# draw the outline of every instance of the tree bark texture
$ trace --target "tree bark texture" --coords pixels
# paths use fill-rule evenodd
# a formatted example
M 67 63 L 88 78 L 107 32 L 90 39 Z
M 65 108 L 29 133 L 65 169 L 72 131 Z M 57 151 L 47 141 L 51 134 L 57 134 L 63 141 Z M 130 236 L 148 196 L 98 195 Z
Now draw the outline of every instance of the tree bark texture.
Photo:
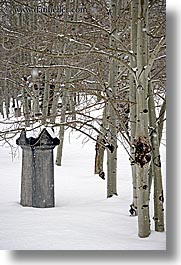
M 148 103 L 147 99 L 148 93 L 148 80 L 144 70 L 147 63 L 147 59 L 148 45 L 147 34 L 143 30 L 147 25 L 147 14 L 148 0 L 139 0 L 138 5 L 138 12 L 137 35 L 137 79 L 136 77 L 137 86 L 136 97 L 137 101 L 136 116 L 137 114 L 136 128 L 135 151 L 136 172 L 137 184 L 137 202 L 138 224 L 138 233 L 139 237 L 148 237 L 150 233 L 150 227 L 149 204 L 149 163 L 151 159 L 150 156 L 151 147 L 149 139 L 148 130 L 148 123 L 149 119 L 148 114 Z
M 130 105 L 129 103 L 130 115 L 130 139 L 131 143 L 130 152 L 131 155 L 130 159 L 132 175 L 132 179 L 133 195 L 132 204 L 136 212 L 135 215 L 137 214 L 137 191 L 136 170 L 135 160 L 134 149 L 134 141 L 136 134 L 136 84 L 135 79 L 132 73 L 130 71 L 129 78 L 130 87 L 129 92 L 129 99 Z M 137 30 L 138 10 L 138 0 L 135 0 L 131 2 L 131 26 L 130 41 L 131 49 L 133 53 L 133 56 L 131 56 L 130 63 L 131 68 L 134 69 L 137 67 L 137 60 L 136 62 L 137 54 Z
M 160 152 L 159 150 L 160 146 L 158 130 L 155 108 L 154 100 L 153 95 L 152 85 L 153 84 L 149 83 L 149 102 L 150 130 L 150 136 L 152 148 L 152 168 L 154 179 L 153 177 L 154 183 L 154 213 L 155 231 L 161 232 L 164 231 L 164 209 L 163 205 L 164 201 L 163 187 L 162 182 L 162 176 L 161 167 Z
M 60 143 L 57 149 L 56 165 L 61 166 L 62 164 L 62 154 L 63 150 L 64 134 L 64 125 L 61 123 L 65 123 L 66 113 L 67 106 L 68 92 L 68 83 L 70 78 L 71 72 L 71 70 L 69 69 L 65 69 L 66 81 L 66 87 L 63 89 L 62 94 L 62 100 L 61 117 L 60 123 L 59 137 Z
M 112 195 L 117 195 L 117 130 L 115 107 L 113 102 L 109 102 L 108 105 L 107 120 L 109 129 L 108 140 L 110 147 L 111 145 L 111 150 L 107 148 L 107 196 L 108 198 L 114 196 Z M 112 97 L 115 98 L 117 92 L 118 86 L 117 87 L 118 69 L 118 64 L 116 60 L 112 58 L 110 59 L 109 78 L 109 93 L 107 93 L 107 96 L 111 99 Z M 111 24 L 111 32 L 114 32 L 117 36 L 117 21 L 118 17 L 117 2 L 116 0 L 111 0 L 111 10 L 112 10 L 110 22 Z M 110 48 L 115 49 L 116 49 L 116 41 L 111 35 L 110 37 Z
M 100 175 L 100 177 L 104 178 L 104 173 L 103 166 L 104 158 L 105 146 L 104 148 L 106 133 L 106 109 L 107 107 L 105 106 L 103 111 L 102 124 L 100 130 L 100 132 L 97 138 L 96 147 L 95 164 L 95 168 L 94 173 Z

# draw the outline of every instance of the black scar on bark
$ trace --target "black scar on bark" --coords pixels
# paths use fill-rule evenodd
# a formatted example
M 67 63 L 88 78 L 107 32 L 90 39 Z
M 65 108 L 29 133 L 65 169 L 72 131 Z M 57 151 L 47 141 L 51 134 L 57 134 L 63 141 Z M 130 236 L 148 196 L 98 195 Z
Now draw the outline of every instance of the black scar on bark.
M 147 137 L 143 136 L 139 136 L 138 139 L 135 139 L 135 144 L 134 142 L 135 150 L 135 160 L 137 164 L 139 164 L 143 169 L 143 166 L 151 161 L 151 156 L 150 152 L 151 150 L 151 146 Z
M 112 144 L 106 144 L 105 146 L 109 149 L 111 153 L 113 153 L 115 148 Z
M 148 185 L 144 185 L 143 188 L 145 191 L 147 189 Z
M 99 173 L 99 177 L 101 177 L 104 181 L 105 179 L 105 175 L 104 171 L 102 171 Z
M 130 206 L 130 211 L 129 209 L 130 215 L 131 216 L 136 216 L 137 215 L 136 211 L 137 207 L 135 207 L 132 203 Z
M 162 192 L 160 196 L 159 195 L 159 199 L 163 204 L 164 202 L 163 189 Z
M 154 166 L 155 164 L 157 167 L 161 167 L 161 164 L 160 155 L 159 155 L 153 159 Z
M 142 205 L 142 208 L 148 208 L 148 205 Z

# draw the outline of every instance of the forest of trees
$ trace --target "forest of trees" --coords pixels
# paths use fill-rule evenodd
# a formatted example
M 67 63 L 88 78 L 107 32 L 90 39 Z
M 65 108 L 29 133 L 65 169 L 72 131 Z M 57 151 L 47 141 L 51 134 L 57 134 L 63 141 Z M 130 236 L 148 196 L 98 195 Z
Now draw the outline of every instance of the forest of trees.
M 95 174 L 107 179 L 107 198 L 117 195 L 117 151 L 118 143 L 122 144 L 126 150 L 129 157 L 132 175 L 132 190 L 133 196 L 130 200 L 130 213 L 138 217 L 138 237 L 148 237 L 150 233 L 150 215 L 149 210 L 151 185 L 154 189 L 154 213 L 155 231 L 164 232 L 164 193 L 162 185 L 162 175 L 160 157 L 160 147 L 165 118 L 166 102 L 166 0 L 26 0 L 0 0 L 0 7 L 0 140 L 8 142 L 12 138 L 16 137 L 24 127 L 28 131 L 41 126 L 59 128 L 59 134 L 60 144 L 57 149 L 56 164 L 60 166 L 62 162 L 63 143 L 65 130 L 69 128 L 76 130 L 85 135 L 86 139 L 91 139 L 95 141 Z M 107 172 L 103 170 L 104 153 L 107 152 Z

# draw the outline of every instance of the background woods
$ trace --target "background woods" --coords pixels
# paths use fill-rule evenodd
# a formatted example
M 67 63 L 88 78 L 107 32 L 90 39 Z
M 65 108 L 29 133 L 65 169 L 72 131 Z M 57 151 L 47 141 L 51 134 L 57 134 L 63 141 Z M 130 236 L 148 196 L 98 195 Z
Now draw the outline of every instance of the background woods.
M 0 2 L 0 126 L 0 140 L 10 142 L 11 138 L 17 137 L 24 127 L 28 132 L 42 126 L 52 126 L 61 141 L 57 149 L 56 164 L 62 166 L 62 160 L 64 137 L 65 130 L 69 129 L 76 130 L 85 135 L 85 142 L 91 138 L 95 143 L 95 173 L 107 181 L 107 197 L 117 196 L 117 164 L 120 159 L 117 154 L 118 145 L 122 144 L 126 150 L 130 160 L 133 196 L 130 200 L 131 205 L 130 214 L 138 217 L 138 236 L 147 237 L 150 233 L 150 194 L 153 185 L 154 201 L 154 212 L 155 230 L 160 232 L 164 231 L 164 193 L 162 185 L 162 174 L 160 158 L 160 146 L 163 141 L 162 137 L 165 119 L 166 103 L 166 46 L 165 42 L 166 12 L 166 4 L 164 0 L 151 1 L 147 0 L 109 0 L 89 1 L 79 0 L 53 1 L 49 0 L 29 1 L 4 0 Z M 103 160 L 107 158 L 107 168 L 103 168 Z

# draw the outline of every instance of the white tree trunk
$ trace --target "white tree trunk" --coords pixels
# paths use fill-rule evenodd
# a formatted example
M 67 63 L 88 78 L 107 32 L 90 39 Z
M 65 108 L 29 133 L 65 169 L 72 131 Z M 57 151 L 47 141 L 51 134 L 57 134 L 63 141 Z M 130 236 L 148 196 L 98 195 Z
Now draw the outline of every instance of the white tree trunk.
M 66 85 L 63 91 L 62 100 L 61 120 L 59 135 L 60 144 L 58 146 L 57 150 L 56 165 L 61 166 L 62 164 L 62 154 L 63 150 L 64 134 L 64 125 L 61 123 L 65 123 L 66 113 L 67 107 L 68 89 L 68 83 L 70 78 L 71 72 L 71 70 L 69 69 L 65 69 L 66 83 Z
M 57 109 L 59 97 L 60 80 L 61 76 L 61 71 L 62 70 L 58 69 L 57 76 L 55 82 L 55 88 L 53 96 L 52 108 L 51 113 L 51 123 L 55 123 L 55 121 L 58 109 Z
M 130 127 L 131 133 L 130 131 L 131 143 L 130 152 L 131 156 L 130 159 L 132 174 L 133 195 L 132 205 L 135 211 L 135 216 L 137 213 L 137 191 L 136 170 L 135 160 L 134 149 L 134 141 L 136 134 L 136 83 L 133 75 L 131 71 L 129 75 L 130 86 L 129 95 L 129 99 L 130 105 L 129 103 L 130 113 Z M 131 48 L 133 55 L 130 60 L 130 65 L 132 69 L 136 68 L 137 64 L 136 58 L 137 56 L 137 34 L 138 4 L 138 0 L 135 0 L 131 2 L 131 32 L 130 36 Z
M 147 16 L 148 0 L 139 0 L 138 11 L 137 36 L 137 90 L 136 94 L 137 104 L 137 109 L 136 113 L 137 117 L 136 129 L 135 152 L 136 169 L 137 185 L 137 203 L 138 225 L 138 233 L 139 237 L 148 237 L 150 233 L 150 227 L 149 204 L 149 167 L 151 146 L 149 141 L 148 128 L 148 123 L 149 119 L 148 114 L 148 103 L 147 99 L 148 93 L 148 80 L 144 70 L 147 63 L 147 51 L 148 47 L 147 34 L 143 30 L 147 24 Z
M 104 179 L 104 172 L 103 168 L 104 156 L 105 149 L 104 144 L 105 144 L 106 128 L 106 109 L 107 107 L 105 105 L 103 112 L 102 122 L 99 135 L 98 134 L 96 145 L 95 165 L 94 173 L 97 174 L 99 174 L 100 177 Z
M 158 131 L 159 143 L 161 143 L 162 135 L 163 130 L 164 120 L 166 109 L 166 98 L 165 98 L 162 104 L 162 106 L 160 110 L 158 122 Z
M 45 122 L 48 114 L 49 97 L 50 88 L 49 81 L 49 70 L 46 70 L 45 73 L 45 85 L 44 89 L 43 104 L 43 109 L 42 113 L 43 112 L 42 114 L 43 118 L 43 122 Z
M 150 134 L 152 149 L 152 170 L 154 178 L 154 215 L 155 227 L 155 231 L 161 232 L 164 231 L 164 210 L 163 206 L 164 200 L 163 190 L 162 179 L 161 164 L 159 148 L 160 146 L 158 131 L 158 128 L 156 120 L 156 116 L 154 100 L 152 86 L 151 81 L 149 84 L 149 104 L 150 126 L 151 130 Z
M 64 134 L 64 125 L 60 124 L 59 135 L 60 144 L 59 144 L 57 148 L 56 165 L 61 166 L 62 164 L 62 154 L 63 150 Z M 62 102 L 61 119 L 61 123 L 64 123 L 65 121 L 66 105 L 67 105 L 66 102 L 67 97 L 66 95 L 66 91 L 64 91 L 63 94 L 62 98 Z
M 108 141 L 111 148 L 111 151 L 108 147 L 107 152 L 107 196 L 108 198 L 114 196 L 112 195 L 117 195 L 117 139 L 116 116 L 114 103 L 109 102 L 108 105 L 108 112 L 107 119 L 109 130 L 109 134 Z M 109 80 L 109 91 L 110 89 L 112 95 L 107 94 L 109 98 L 113 97 L 113 99 L 116 95 L 118 87 L 117 88 L 118 68 L 118 64 L 116 60 L 112 58 L 110 59 Z M 111 32 L 114 32 L 117 36 L 117 17 L 118 19 L 117 12 L 118 12 L 117 7 L 118 2 L 115 0 L 111 0 L 110 5 L 111 3 L 111 10 L 112 10 L 110 22 L 111 24 Z M 110 37 L 110 48 L 116 49 L 116 43 L 115 39 L 111 36 Z

